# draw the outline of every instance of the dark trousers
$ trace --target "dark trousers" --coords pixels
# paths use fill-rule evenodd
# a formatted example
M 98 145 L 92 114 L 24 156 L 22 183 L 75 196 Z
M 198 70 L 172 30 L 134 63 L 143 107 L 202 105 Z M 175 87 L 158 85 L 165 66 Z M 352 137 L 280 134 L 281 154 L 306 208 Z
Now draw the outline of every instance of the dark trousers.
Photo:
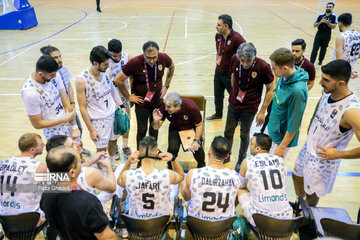
M 96 0 L 97 10 L 101 9 L 100 8 L 100 0 Z
M 216 66 L 214 77 L 214 93 L 215 99 L 214 97 L 215 107 L 215 114 L 222 117 L 223 113 L 223 109 L 224 89 L 225 91 L 225 88 L 230 95 L 231 89 L 231 72 L 221 72 Z
M 237 110 L 233 109 L 229 104 L 228 108 L 228 112 L 226 122 L 225 130 L 224 134 L 225 138 L 229 141 L 230 147 L 232 148 L 234 132 L 239 122 L 240 122 L 240 138 L 241 142 L 240 146 L 238 159 L 238 163 L 241 163 L 244 158 L 246 157 L 246 153 L 249 145 L 250 137 L 250 129 L 254 118 L 256 114 L 256 112 L 241 112 Z
M 155 137 L 157 140 L 158 136 L 158 130 L 153 129 L 152 125 L 151 124 L 153 120 L 152 113 L 154 109 L 155 108 L 144 108 L 137 105 L 135 105 L 135 109 L 137 124 L 137 134 L 136 138 L 137 144 L 137 149 L 139 149 L 139 143 L 146 135 L 148 128 L 148 123 L 149 125 L 149 135 Z
M 331 37 L 331 32 L 327 33 L 328 32 L 319 32 L 319 30 L 316 34 L 313 45 L 313 47 L 310 60 L 313 63 L 315 63 L 317 55 L 317 53 L 320 47 L 319 62 L 322 62 L 325 56 L 329 41 L 330 41 Z
M 268 124 L 269 120 L 272 107 L 273 99 L 268 106 L 267 109 L 267 113 L 265 117 L 265 121 L 260 131 L 261 133 L 265 133 L 264 132 Z
M 173 154 L 173 156 L 177 157 L 181 143 L 181 140 L 177 129 L 176 129 L 170 124 L 169 128 L 168 137 L 168 143 L 169 143 L 167 151 L 172 154 Z M 198 150 L 193 153 L 193 155 L 195 159 L 197 162 L 197 168 L 204 167 L 205 165 L 205 155 L 202 145 Z M 171 167 L 171 163 L 169 162 L 168 161 L 168 166 Z

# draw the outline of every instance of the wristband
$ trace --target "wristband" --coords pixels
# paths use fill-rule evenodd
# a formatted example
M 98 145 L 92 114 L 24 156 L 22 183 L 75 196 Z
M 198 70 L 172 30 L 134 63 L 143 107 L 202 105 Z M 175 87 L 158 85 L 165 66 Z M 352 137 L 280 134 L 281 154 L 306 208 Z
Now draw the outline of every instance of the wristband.
M 70 102 L 70 104 L 75 104 L 75 102 Z
M 201 141 L 197 139 L 192 140 L 195 141 L 200 145 L 201 145 Z
M 165 88 L 169 89 L 169 84 L 165 84 L 164 87 L 167 87 Z
M 78 125 L 72 125 L 72 130 L 74 130 L 78 129 Z

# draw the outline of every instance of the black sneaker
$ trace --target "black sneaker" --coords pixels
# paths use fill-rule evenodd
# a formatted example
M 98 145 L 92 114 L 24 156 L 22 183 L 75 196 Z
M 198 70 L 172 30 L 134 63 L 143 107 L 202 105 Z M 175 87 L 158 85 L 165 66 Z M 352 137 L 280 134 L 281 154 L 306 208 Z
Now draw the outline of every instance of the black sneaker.
M 222 116 L 215 114 L 212 115 L 206 118 L 206 120 L 215 120 L 222 119 Z
M 99 12 L 102 12 L 100 8 L 97 8 L 98 13 Z
M 318 65 L 322 65 L 322 61 L 321 63 L 319 60 Z

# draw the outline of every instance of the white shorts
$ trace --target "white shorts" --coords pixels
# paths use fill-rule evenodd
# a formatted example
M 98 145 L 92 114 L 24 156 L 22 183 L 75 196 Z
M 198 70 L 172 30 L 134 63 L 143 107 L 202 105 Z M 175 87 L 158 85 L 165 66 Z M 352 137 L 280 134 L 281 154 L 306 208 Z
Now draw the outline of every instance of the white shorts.
M 65 135 L 69 137 L 71 136 L 72 129 L 71 124 L 70 125 L 67 121 L 66 123 L 63 123 L 56 126 L 47 128 L 43 128 L 43 133 L 46 139 L 49 140 L 52 136 L 59 135 Z
M 269 152 L 270 154 L 274 154 L 275 152 L 275 150 L 279 145 L 273 142 L 272 141 L 272 145 Z M 291 148 L 289 147 L 287 147 L 285 151 L 285 155 L 283 157 L 284 161 L 288 153 Z
M 304 177 L 304 189 L 307 194 L 310 195 L 314 193 L 319 197 L 323 197 L 327 194 L 332 192 L 333 187 L 336 177 L 337 172 L 340 164 L 340 159 L 336 160 L 332 160 L 320 161 L 321 158 L 310 154 L 307 150 L 307 145 L 306 142 L 298 156 L 295 164 L 294 171 L 295 176 Z
M 100 139 L 98 141 L 94 142 L 97 148 L 106 148 L 108 145 L 109 139 L 110 141 L 111 133 L 113 132 L 114 120 L 114 112 L 113 114 L 104 118 L 98 119 L 93 119 L 92 118 L 91 123 L 94 128 L 98 133 L 100 135 Z

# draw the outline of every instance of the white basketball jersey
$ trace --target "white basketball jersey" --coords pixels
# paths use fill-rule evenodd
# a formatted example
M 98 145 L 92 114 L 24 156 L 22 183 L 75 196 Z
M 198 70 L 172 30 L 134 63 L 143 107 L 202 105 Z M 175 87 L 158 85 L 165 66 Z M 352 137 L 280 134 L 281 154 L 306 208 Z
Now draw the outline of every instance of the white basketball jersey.
M 307 150 L 312 156 L 317 156 L 316 152 L 319 150 L 316 146 L 320 145 L 326 148 L 336 147 L 338 151 L 345 151 L 351 139 L 355 132 L 351 129 L 343 133 L 340 130 L 340 121 L 345 111 L 351 108 L 356 108 L 360 109 L 360 102 L 358 98 L 353 94 L 346 97 L 339 101 L 332 103 L 327 103 L 331 95 L 324 93 L 322 97 L 314 117 L 311 123 L 308 134 L 307 143 Z
M 350 30 L 348 31 L 342 32 L 341 35 L 344 39 L 343 52 L 342 59 L 348 61 L 353 69 L 353 67 L 359 56 L 360 50 L 360 33 L 354 30 Z M 334 50 L 333 60 L 336 59 L 336 47 Z
M 87 167 L 83 167 L 82 166 L 81 171 L 77 179 L 77 183 L 78 185 L 81 189 L 86 191 L 96 196 L 96 193 L 95 188 L 94 188 L 90 186 L 89 185 L 86 180 L 86 173 Z
M 250 208 L 250 213 L 260 213 L 274 217 L 281 218 L 291 218 L 293 211 L 288 201 L 285 179 L 286 173 L 284 162 L 281 157 L 275 155 L 264 153 L 249 157 L 247 160 L 247 168 L 246 177 L 249 181 L 250 185 L 250 201 L 252 208 Z
M 161 216 L 170 214 L 170 185 L 169 170 L 165 169 L 160 170 L 156 168 L 151 174 L 147 175 L 145 173 L 141 168 L 137 169 L 128 171 L 126 182 L 126 190 L 129 195 L 129 215 L 133 217 L 138 218 L 144 219 L 153 218 Z
M 60 95 L 57 86 L 50 81 L 43 84 L 41 84 L 36 81 L 30 76 L 30 77 L 27 81 L 23 86 L 21 93 L 26 109 L 28 116 L 32 116 L 36 115 L 41 114 L 41 119 L 45 120 L 50 119 L 59 119 L 63 118 L 64 114 L 64 110 Z M 44 128 L 43 131 L 46 137 L 50 136 L 53 129 L 62 129 L 65 131 L 58 131 L 61 132 L 68 132 L 68 123 L 64 123 L 48 128 Z
M 114 79 L 119 72 L 121 72 L 121 71 L 123 67 L 128 61 L 128 54 L 124 52 L 122 52 L 121 58 L 119 62 L 117 63 L 110 59 L 110 64 L 109 68 L 111 72 L 111 79 L 114 80 Z M 120 91 L 115 83 L 116 82 L 113 82 L 114 86 L 114 98 L 117 105 L 119 108 L 119 106 L 124 104 L 127 100 Z M 130 82 L 128 77 L 124 82 L 124 85 L 127 90 L 130 91 Z
M 206 167 L 194 169 L 191 181 L 190 189 L 191 193 L 191 198 L 189 202 L 188 215 L 205 220 L 212 221 L 218 221 L 226 219 L 235 215 L 235 201 L 240 184 L 239 178 L 236 172 L 227 168 L 221 169 L 216 169 L 209 166 Z
M 41 185 L 41 182 L 35 182 L 34 178 L 34 174 L 36 170 L 41 163 L 30 157 L 10 157 L 0 163 L 0 183 L 1 187 L 0 200 L 0 215 L 13 215 L 22 213 L 26 212 L 41 211 L 39 206 L 42 192 L 40 191 L 34 191 L 33 186 L 36 188 L 36 185 Z M 5 184 L 9 184 L 10 190 L 9 188 L 6 192 L 5 188 L 6 188 Z M 28 185 L 28 190 L 33 192 L 26 192 L 26 185 Z M 13 187 L 14 192 L 10 192 Z M 22 192 L 20 188 L 24 190 Z M 18 188 L 15 186 L 18 185 Z M 29 190 L 31 188 L 33 190 Z
M 102 77 L 100 81 L 96 80 L 89 72 L 89 68 L 81 73 L 79 77 L 83 79 L 85 83 L 86 91 L 86 95 L 87 107 L 90 119 L 99 119 L 104 118 L 109 116 L 115 112 L 115 102 L 112 95 L 113 88 L 113 84 L 109 77 L 107 72 L 101 74 Z

